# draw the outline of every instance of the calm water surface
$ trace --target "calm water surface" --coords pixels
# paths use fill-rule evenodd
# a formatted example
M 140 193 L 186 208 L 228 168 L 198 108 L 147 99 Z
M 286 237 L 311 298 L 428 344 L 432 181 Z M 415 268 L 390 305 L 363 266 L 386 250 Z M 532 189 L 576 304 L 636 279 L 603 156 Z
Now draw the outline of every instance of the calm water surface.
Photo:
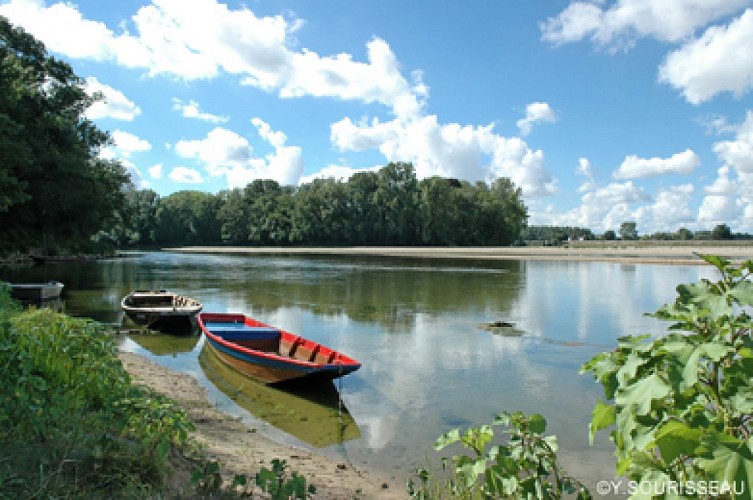
M 591 377 L 577 374 L 581 364 L 597 353 L 611 349 L 620 335 L 663 332 L 666 325 L 642 315 L 674 300 L 676 285 L 715 276 L 710 266 L 682 266 L 585 262 L 515 261 L 488 262 L 344 257 L 274 257 L 143 253 L 124 259 L 27 267 L 0 267 L 0 280 L 21 281 L 57 279 L 65 283 L 64 306 L 68 314 L 92 317 L 103 322 L 120 324 L 125 321 L 118 304 L 123 295 L 134 289 L 168 289 L 200 299 L 206 312 L 240 312 L 336 348 L 364 363 L 361 369 L 320 394 L 288 395 L 238 377 L 203 350 L 203 338 L 123 336 L 120 348 L 148 356 L 160 364 L 195 376 L 209 391 L 212 402 L 273 437 L 403 478 L 434 454 L 430 446 L 440 434 L 452 428 L 488 424 L 499 410 L 539 412 L 547 416 L 551 432 L 558 435 L 565 468 L 590 483 L 613 477 L 612 448 L 604 434 L 592 448 L 588 446 L 587 425 L 594 402 L 602 393 Z M 478 329 L 479 323 L 500 320 L 515 322 L 519 336 L 505 336 Z

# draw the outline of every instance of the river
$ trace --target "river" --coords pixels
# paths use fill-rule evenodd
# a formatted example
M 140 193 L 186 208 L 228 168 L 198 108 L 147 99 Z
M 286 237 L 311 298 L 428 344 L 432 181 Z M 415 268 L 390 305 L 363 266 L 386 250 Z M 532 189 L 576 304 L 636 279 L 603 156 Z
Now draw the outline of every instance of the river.
M 120 348 L 142 354 L 170 368 L 194 375 L 208 390 L 213 403 L 277 439 L 402 477 L 436 456 L 431 446 L 436 437 L 454 427 L 464 428 L 489 423 L 500 410 L 543 413 L 560 442 L 560 456 L 568 472 L 591 483 L 614 476 L 612 448 L 604 432 L 591 447 L 587 442 L 590 413 L 602 390 L 590 376 L 577 373 L 582 363 L 600 352 L 612 349 L 621 335 L 663 332 L 667 325 L 643 315 L 674 299 L 676 285 L 715 276 L 712 267 L 600 262 L 435 260 L 337 256 L 324 257 L 201 255 L 149 252 L 119 259 L 72 263 L 0 267 L 0 279 L 17 282 L 56 279 L 64 283 L 63 306 L 67 313 L 121 326 L 125 321 L 118 302 L 133 289 L 168 289 L 199 299 L 208 312 L 239 312 L 331 346 L 364 363 L 360 370 L 335 383 L 333 401 L 318 401 L 321 396 L 286 394 L 237 378 L 204 353 L 202 337 L 120 336 Z M 515 327 L 495 333 L 479 328 L 479 324 L 498 320 L 515 323 Z

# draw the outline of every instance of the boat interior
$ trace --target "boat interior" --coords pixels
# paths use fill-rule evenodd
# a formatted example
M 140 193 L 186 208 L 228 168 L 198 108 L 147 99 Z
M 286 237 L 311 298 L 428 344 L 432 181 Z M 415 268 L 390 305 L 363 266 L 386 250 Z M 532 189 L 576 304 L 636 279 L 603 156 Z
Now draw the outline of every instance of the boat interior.
M 263 326 L 251 326 L 240 323 L 222 323 L 206 322 L 205 327 L 214 334 L 228 341 L 253 350 L 272 353 L 299 360 L 327 364 L 334 362 L 337 356 L 337 352 L 325 347 L 320 344 L 298 337 L 290 339 L 283 337 L 281 331 L 273 327 Z
M 195 305 L 191 299 L 183 296 L 171 294 L 151 294 L 147 293 L 143 294 L 135 293 L 129 297 L 128 304 L 133 307 L 142 307 L 151 308 L 167 307 L 180 308 Z

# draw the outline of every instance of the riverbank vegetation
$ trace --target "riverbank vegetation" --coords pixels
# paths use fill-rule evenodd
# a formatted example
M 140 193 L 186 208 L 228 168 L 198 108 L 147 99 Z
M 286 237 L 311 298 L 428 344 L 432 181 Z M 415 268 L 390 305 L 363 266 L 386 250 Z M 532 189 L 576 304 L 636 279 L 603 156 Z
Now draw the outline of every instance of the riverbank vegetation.
M 11 298 L 8 287 L 0 282 L 0 498 L 245 498 L 259 492 L 267 492 L 270 498 L 305 498 L 317 489 L 282 460 L 270 459 L 271 468 L 263 467 L 254 475 L 238 474 L 230 481 L 223 481 L 217 461 L 208 459 L 193 437 L 195 427 L 185 411 L 170 399 L 144 386 L 134 384 L 118 358 L 115 340 L 100 324 L 89 319 L 75 318 L 45 308 L 24 310 Z
M 76 76 L 68 64 L 47 55 L 44 45 L 22 30 L 14 27 L 4 18 L 0 16 L 0 224 L 3 229 L 3 237 L 0 241 L 0 254 L 32 251 L 45 254 L 55 253 L 60 249 L 72 249 L 94 253 L 101 250 L 93 238 L 100 230 L 110 227 L 125 200 L 123 188 L 128 182 L 128 176 L 120 163 L 102 158 L 99 153 L 109 142 L 108 134 L 98 129 L 83 113 L 94 100 L 85 93 L 83 79 Z
M 0 463 L 0 496 L 11 498 L 101 498 L 143 498 L 162 490 L 168 477 L 170 456 L 173 449 L 187 447 L 193 426 L 182 410 L 169 400 L 144 387 L 133 385 L 118 359 L 114 339 L 103 332 L 102 326 L 92 320 L 69 317 L 48 309 L 21 311 L 9 297 L 7 287 L 1 287 L 0 294 Z

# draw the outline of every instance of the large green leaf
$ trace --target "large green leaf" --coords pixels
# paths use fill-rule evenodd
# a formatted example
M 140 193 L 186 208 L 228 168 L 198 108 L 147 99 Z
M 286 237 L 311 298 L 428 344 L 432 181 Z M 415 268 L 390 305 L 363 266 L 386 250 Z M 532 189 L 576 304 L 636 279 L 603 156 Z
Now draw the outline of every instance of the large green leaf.
M 700 442 L 703 432 L 700 430 L 689 427 L 686 423 L 672 420 L 661 425 L 655 434 L 655 440 L 663 459 L 666 463 L 670 463 L 680 456 L 694 456 L 701 443 Z
M 744 498 L 751 498 L 753 482 L 753 456 L 750 439 L 746 442 L 741 442 L 725 434 L 714 434 L 705 443 L 710 449 L 711 458 L 698 458 L 697 463 L 700 468 L 709 474 L 711 479 L 724 482 L 737 491 L 744 487 Z
M 622 366 L 617 373 L 617 378 L 620 384 L 624 384 L 633 379 L 636 375 L 639 368 L 647 363 L 649 360 L 647 356 L 642 356 L 641 353 L 633 352 L 629 353 Z
M 606 404 L 600 398 L 593 409 L 591 421 L 589 425 L 589 441 L 592 446 L 593 444 L 594 436 L 597 431 L 605 429 L 614 424 L 616 420 L 616 415 L 614 406 Z
M 651 409 L 651 404 L 653 400 L 662 399 L 666 397 L 670 394 L 671 388 L 660 376 L 654 373 L 623 389 L 618 390 L 616 397 L 616 403 L 622 406 L 635 408 L 635 413 L 639 415 L 647 415 Z
M 707 281 L 701 281 L 696 283 L 679 285 L 677 289 L 679 296 L 677 300 L 682 303 L 690 305 L 694 305 L 709 315 L 713 320 L 725 315 L 729 314 L 733 311 L 726 295 L 721 292 L 716 286 Z
M 445 433 L 438 438 L 435 442 L 433 446 L 436 451 L 438 451 L 446 447 L 459 441 L 461 438 L 459 429 L 455 428 Z
M 747 280 L 737 283 L 736 285 L 729 293 L 732 297 L 738 301 L 742 305 L 753 306 L 753 282 Z
M 673 340 L 666 342 L 662 350 L 670 354 L 675 361 L 675 366 L 681 367 L 682 381 L 678 388 L 680 392 L 684 391 L 698 383 L 699 378 L 706 370 L 706 364 L 703 363 L 709 361 L 717 362 L 734 351 L 733 347 L 711 342 L 694 345 L 684 338 L 678 338 Z
M 529 428 L 530 432 L 537 434 L 541 434 L 545 432 L 547 423 L 545 418 L 540 414 L 531 414 L 529 417 Z

